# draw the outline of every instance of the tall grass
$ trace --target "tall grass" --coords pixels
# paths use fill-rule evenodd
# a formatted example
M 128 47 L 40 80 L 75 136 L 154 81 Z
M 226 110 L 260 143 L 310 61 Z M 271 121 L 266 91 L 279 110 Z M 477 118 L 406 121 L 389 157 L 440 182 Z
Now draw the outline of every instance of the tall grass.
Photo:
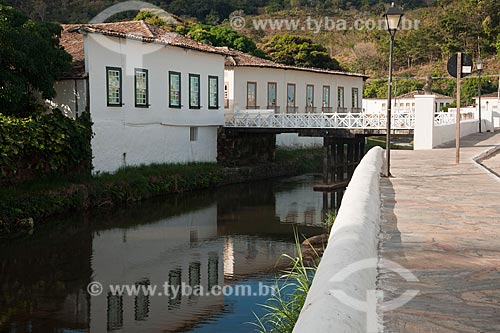
M 305 263 L 302 254 L 299 238 L 295 231 L 295 237 L 297 253 L 296 258 L 285 254 L 281 256 L 290 261 L 290 269 L 286 270 L 275 282 L 275 291 L 265 304 L 261 304 L 265 312 L 261 317 L 256 316 L 256 322 L 250 323 L 257 327 L 257 332 L 262 333 L 266 333 L 270 332 L 277 333 L 283 333 L 292 332 L 301 310 L 304 304 L 315 274 L 317 268 L 317 264 L 310 266 Z

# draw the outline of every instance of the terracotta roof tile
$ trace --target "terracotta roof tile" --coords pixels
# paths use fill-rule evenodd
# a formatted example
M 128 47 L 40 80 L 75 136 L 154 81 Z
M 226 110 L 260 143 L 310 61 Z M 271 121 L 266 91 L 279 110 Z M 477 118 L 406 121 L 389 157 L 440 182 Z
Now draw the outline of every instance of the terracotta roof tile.
M 85 69 L 84 48 L 84 36 L 80 34 L 75 32 L 71 32 L 71 30 L 79 26 L 76 25 L 63 25 L 63 30 L 61 36 L 60 43 L 69 54 L 73 57 L 72 68 L 71 73 L 67 73 L 63 76 L 66 78 L 80 78 L 84 77 L 85 73 Z
M 335 70 L 295 66 L 286 65 L 278 63 L 268 60 L 253 56 L 243 52 L 225 47 L 217 48 L 225 52 L 226 52 L 226 56 L 225 67 L 250 67 L 273 68 L 289 70 L 294 70 L 328 74 L 332 74 L 350 76 L 361 77 L 365 79 L 369 78 L 366 75 Z
M 498 98 L 499 94 L 498 92 L 492 92 L 494 93 L 482 94 L 481 93 L 481 97 L 484 98 Z M 477 94 L 474 98 L 478 98 Z
M 425 95 L 425 94 L 424 90 L 417 90 L 404 94 L 400 95 L 395 97 L 395 99 L 411 99 L 415 97 L 415 95 Z M 441 94 L 433 92 L 432 95 L 436 96 L 437 98 L 444 99 L 453 99 L 453 97 L 448 96 Z
M 223 51 L 218 48 L 192 40 L 177 33 L 168 31 L 142 21 L 128 21 L 123 22 L 95 24 L 63 25 L 63 31 L 61 37 L 61 44 L 69 54 L 73 55 L 73 69 L 70 77 L 81 77 L 85 75 L 84 62 L 84 37 L 82 32 L 91 33 L 96 33 L 121 38 L 133 39 L 148 42 L 174 46 L 198 51 L 226 55 Z
M 84 64 L 84 45 L 82 32 L 91 33 L 97 33 L 109 36 L 139 40 L 146 42 L 156 43 L 190 49 L 205 52 L 226 55 L 225 66 L 230 67 L 236 67 L 240 66 L 247 67 L 277 68 L 279 69 L 294 70 L 359 77 L 366 79 L 365 75 L 340 71 L 323 69 L 284 65 L 269 60 L 263 59 L 232 49 L 225 47 L 216 47 L 195 41 L 174 32 L 167 31 L 156 26 L 147 23 L 143 21 L 129 21 L 123 22 L 95 24 L 71 25 L 63 25 L 63 30 L 61 38 L 61 44 L 73 57 L 73 66 L 72 77 L 81 77 L 85 75 Z

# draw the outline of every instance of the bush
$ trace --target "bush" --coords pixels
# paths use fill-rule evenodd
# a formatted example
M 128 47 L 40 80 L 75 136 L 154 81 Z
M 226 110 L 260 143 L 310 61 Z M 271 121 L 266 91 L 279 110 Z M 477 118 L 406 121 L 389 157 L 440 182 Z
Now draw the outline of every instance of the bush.
M 13 182 L 31 179 L 50 174 L 90 174 L 92 156 L 90 142 L 92 134 L 90 117 L 89 113 L 84 113 L 79 119 L 73 120 L 63 115 L 61 111 L 56 110 L 51 114 L 37 115 L 26 118 L 19 118 L 7 116 L 0 113 L 0 183 Z

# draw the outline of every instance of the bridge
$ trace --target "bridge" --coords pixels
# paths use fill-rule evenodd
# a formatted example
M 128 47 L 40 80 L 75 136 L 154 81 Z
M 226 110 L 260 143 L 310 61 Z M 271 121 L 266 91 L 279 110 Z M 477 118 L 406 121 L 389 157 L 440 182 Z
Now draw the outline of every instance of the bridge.
M 266 134 L 270 135 L 282 133 L 297 133 L 301 136 L 323 137 L 323 184 L 316 186 L 316 190 L 327 192 L 333 192 L 345 187 L 364 154 L 365 136 L 386 134 L 387 119 L 386 114 L 361 112 L 351 113 L 278 113 L 273 110 L 244 110 L 226 114 L 224 131 L 229 135 L 237 136 L 241 133 L 255 133 L 261 136 Z M 456 114 L 454 109 L 447 112 L 435 112 L 431 109 L 424 129 L 423 136 L 432 135 L 433 128 L 450 131 L 454 132 Z M 396 134 L 414 135 L 416 123 L 416 111 L 396 112 L 391 116 L 391 133 Z M 473 119 L 474 115 L 472 110 L 463 110 L 461 114 L 461 121 Z
M 239 129 L 247 131 L 256 130 L 263 130 L 278 133 L 282 133 L 293 132 L 302 133 L 306 130 L 345 130 L 355 135 L 370 135 L 385 134 L 387 115 L 380 113 L 368 113 L 364 112 L 356 113 L 275 113 L 274 110 L 246 110 L 242 111 L 236 111 L 231 114 L 226 114 L 225 127 L 232 129 Z M 411 112 L 397 112 L 392 114 L 391 119 L 391 130 L 395 134 L 413 134 L 415 127 L 415 111 Z M 455 123 L 456 114 L 453 108 L 448 112 L 434 112 L 434 126 L 439 126 L 450 125 Z M 474 118 L 474 111 L 468 108 L 461 111 L 461 121 L 472 119 Z
M 338 130 L 348 132 L 354 135 L 370 135 L 385 134 L 386 130 L 386 120 L 387 118 L 385 114 L 356 113 L 276 113 L 272 110 L 245 110 L 226 115 L 225 127 L 233 129 L 241 129 L 246 131 L 257 130 L 264 130 L 268 132 L 281 133 L 294 132 L 304 134 L 308 130 L 310 136 L 325 136 L 321 130 Z M 408 113 L 397 113 L 392 115 L 391 120 L 391 128 L 395 134 L 412 134 L 415 124 L 415 112 Z

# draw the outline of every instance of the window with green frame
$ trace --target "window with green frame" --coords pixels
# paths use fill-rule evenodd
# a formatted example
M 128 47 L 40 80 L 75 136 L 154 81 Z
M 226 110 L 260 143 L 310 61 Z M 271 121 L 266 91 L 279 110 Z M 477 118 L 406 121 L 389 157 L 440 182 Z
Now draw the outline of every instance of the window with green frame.
M 122 69 L 118 67 L 106 67 L 106 77 L 107 99 L 107 106 L 114 107 L 120 107 L 123 105 L 122 102 Z
M 194 109 L 199 109 L 200 107 L 200 75 L 196 74 L 189 74 L 189 108 Z
M 181 73 L 177 72 L 170 71 L 169 74 L 169 107 L 174 108 L 180 108 L 181 106 Z
M 135 107 L 145 108 L 149 107 L 149 96 L 148 70 L 144 69 L 135 69 L 134 81 L 135 85 Z
M 208 104 L 209 109 L 218 109 L 219 107 L 219 90 L 218 77 L 216 76 L 209 76 L 208 79 L 208 87 L 209 91 L 208 98 Z

